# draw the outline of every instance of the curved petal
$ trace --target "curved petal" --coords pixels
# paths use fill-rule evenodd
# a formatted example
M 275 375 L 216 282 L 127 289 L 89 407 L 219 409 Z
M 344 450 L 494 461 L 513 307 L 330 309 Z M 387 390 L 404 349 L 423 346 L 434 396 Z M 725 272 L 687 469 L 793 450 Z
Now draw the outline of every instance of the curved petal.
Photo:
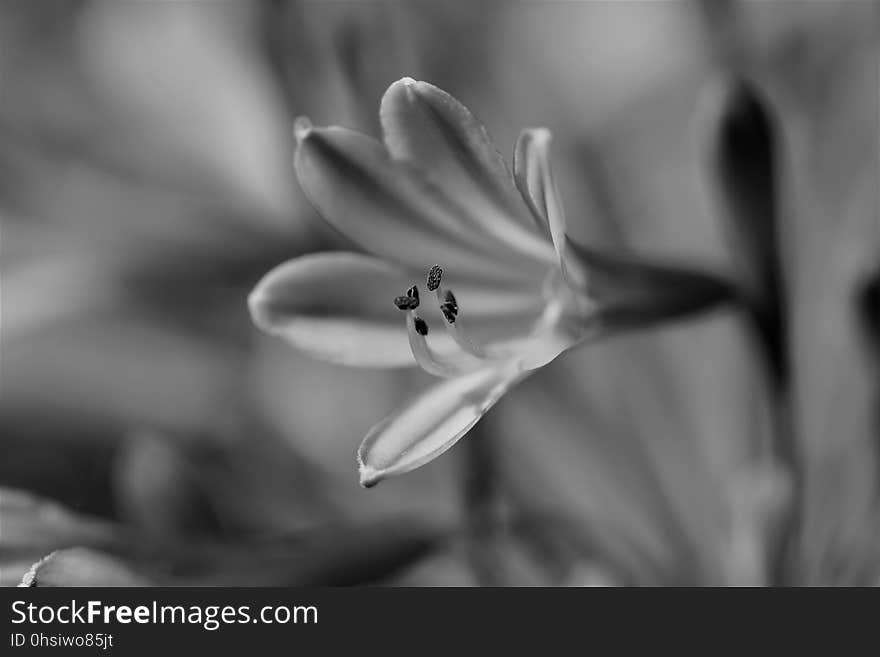
M 254 323 L 269 334 L 280 336 L 296 347 L 320 359 L 352 366 L 371 367 L 402 367 L 415 365 L 407 335 L 405 316 L 392 304 L 393 298 L 418 281 L 408 271 L 371 256 L 347 252 L 329 252 L 301 256 L 279 265 L 262 278 L 249 296 L 248 303 Z M 542 306 L 540 297 L 519 291 L 493 288 L 477 285 L 466 285 L 454 288 L 466 312 L 468 328 L 475 337 L 486 342 L 508 339 L 529 330 Z M 431 326 L 439 329 L 443 324 L 438 304 L 425 293 L 419 311 Z M 440 329 L 429 336 L 432 348 L 441 353 L 450 354 L 456 351 L 452 340 Z
M 519 355 L 517 359 L 521 368 L 527 371 L 532 371 L 547 365 L 565 352 L 584 342 L 592 337 L 588 328 L 576 323 L 569 325 L 561 325 L 554 330 L 541 335 L 518 341 L 514 346 Z
M 523 130 L 516 144 L 514 159 L 514 177 L 516 185 L 526 203 L 537 218 L 543 219 L 557 253 L 562 268 L 567 278 L 571 278 L 576 286 L 581 287 L 584 282 L 584 272 L 569 256 L 566 235 L 566 220 L 562 203 L 552 173 L 549 157 L 549 148 L 552 138 L 551 132 L 544 127 Z
M 358 451 L 358 459 L 361 485 L 371 487 L 383 479 L 408 472 L 429 462 L 449 449 L 476 424 L 483 415 L 516 383 L 527 374 L 510 362 L 497 368 L 485 368 L 469 374 L 444 381 L 417 396 L 408 404 L 373 427 L 363 441 Z
M 23 577 L 19 587 L 77 587 L 84 586 L 119 587 L 146 587 L 153 583 L 136 570 L 132 565 L 111 555 L 94 549 L 83 547 L 74 547 L 54 551 L 33 565 Z
M 394 158 L 414 164 L 436 185 L 474 210 L 473 215 L 479 221 L 477 228 L 506 244 L 515 251 L 546 261 L 550 254 L 545 241 L 538 233 L 514 187 L 510 173 L 503 159 L 494 146 L 482 124 L 458 101 L 447 93 L 428 83 L 405 78 L 392 84 L 381 101 L 380 116 L 386 145 Z
M 406 273 L 374 257 L 351 253 L 338 252 L 306 255 L 283 263 L 268 273 L 257 285 L 247 300 L 254 323 L 268 333 L 282 337 L 295 346 L 321 359 L 348 365 L 368 367 L 397 367 L 414 365 L 403 320 L 392 302 L 394 294 L 402 293 L 409 285 Z
M 522 280 L 535 277 L 538 266 L 511 266 L 519 260 L 497 243 L 473 228 L 475 221 L 467 218 L 472 209 L 446 196 L 413 168 L 393 161 L 383 145 L 371 137 L 343 128 L 312 128 L 305 119 L 299 119 L 296 128 L 298 144 L 295 157 L 295 169 L 304 192 L 324 219 L 367 250 L 379 256 L 415 269 L 427 269 L 435 263 L 443 263 L 464 275 L 489 280 Z
M 565 232 L 565 220 L 552 180 L 549 163 L 549 144 L 552 138 L 551 132 L 544 128 L 523 129 L 515 146 L 513 162 L 515 184 L 538 224 L 551 237 L 550 223 L 556 224 L 563 233 Z
M 492 345 L 489 355 L 496 358 L 506 353 L 506 359 L 515 361 L 521 370 L 530 371 L 538 369 L 550 363 L 563 353 L 597 337 L 600 333 L 602 327 L 594 319 L 589 307 L 584 306 L 584 296 L 568 287 L 559 280 L 560 288 L 544 306 L 541 315 L 533 321 L 529 331 L 521 333 L 508 340 L 498 340 Z

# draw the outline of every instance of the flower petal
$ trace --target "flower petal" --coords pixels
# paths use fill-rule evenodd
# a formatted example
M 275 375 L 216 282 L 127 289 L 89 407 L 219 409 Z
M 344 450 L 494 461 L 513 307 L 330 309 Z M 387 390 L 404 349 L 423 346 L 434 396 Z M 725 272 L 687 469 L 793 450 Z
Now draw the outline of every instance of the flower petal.
M 269 334 L 282 337 L 294 346 L 317 358 L 351 366 L 370 367 L 402 367 L 415 365 L 407 335 L 405 317 L 393 304 L 393 299 L 419 280 L 413 273 L 368 255 L 346 252 L 330 252 L 305 255 L 283 263 L 264 276 L 249 296 L 248 302 L 253 322 Z M 454 288 L 465 312 L 469 331 L 481 341 L 506 340 L 527 331 L 542 308 L 541 297 L 519 291 L 463 284 Z M 432 327 L 441 327 L 443 321 L 436 303 L 426 294 L 419 311 Z M 452 340 L 440 329 L 429 335 L 432 348 L 447 355 L 457 351 Z
M 512 341 L 511 344 L 518 354 L 517 359 L 522 369 L 530 371 L 538 369 L 547 365 L 565 352 L 586 342 L 591 336 L 589 331 L 585 331 L 584 327 L 573 322 L 562 322 L 554 330 L 545 332 L 516 341 Z
M 478 422 L 481 417 L 500 399 L 503 394 L 527 374 L 511 362 L 496 368 L 485 368 L 463 376 L 447 380 L 420 394 L 404 407 L 387 417 L 371 429 L 359 447 L 358 456 L 361 485 L 371 487 L 383 479 L 408 472 L 429 462 L 449 449 Z
M 581 268 L 576 258 L 572 257 L 566 236 L 567 224 L 563 206 L 555 182 L 550 164 L 549 151 L 552 135 L 546 128 L 535 128 L 523 130 L 516 144 L 514 159 L 514 176 L 516 184 L 524 200 L 534 215 L 545 224 L 545 228 L 551 238 L 565 278 L 575 287 L 582 287 L 585 283 L 586 272 Z
M 427 268 L 438 262 L 462 274 L 489 280 L 527 279 L 536 276 L 537 262 L 532 267 L 474 229 L 477 220 L 467 219 L 472 209 L 446 196 L 412 167 L 393 161 L 383 145 L 370 137 L 340 127 L 314 128 L 301 118 L 296 127 L 298 143 L 295 159 L 295 168 L 303 190 L 324 219 L 367 250 L 379 256 L 415 269 Z
M 110 555 L 93 549 L 82 547 L 73 547 L 53 552 L 34 564 L 23 577 L 19 587 L 85 587 L 90 586 L 113 587 L 147 587 L 152 583 L 140 573 L 130 564 Z
M 594 318 L 600 331 L 641 327 L 659 322 L 674 320 L 711 309 L 719 305 L 739 299 L 737 289 L 730 281 L 718 274 L 671 264 L 662 264 L 627 255 L 604 253 L 567 240 L 568 252 L 586 274 L 586 285 L 581 291 L 598 306 Z
M 515 189 L 507 165 L 492 143 L 484 127 L 461 103 L 444 91 L 428 83 L 405 78 L 392 84 L 383 96 L 380 115 L 386 145 L 393 158 L 411 163 L 417 167 L 436 185 L 472 209 L 479 222 L 477 227 L 517 251 L 545 260 L 549 254 L 546 244 L 535 227 Z
M 354 253 L 337 252 L 312 254 L 293 259 L 280 265 L 268 273 L 257 285 L 247 300 L 254 323 L 269 334 L 281 336 L 296 347 L 324 360 L 355 366 L 372 367 L 396 367 L 413 365 L 403 318 L 391 302 L 395 293 L 404 291 L 410 283 L 404 272 L 376 258 Z
M 561 238 L 566 232 L 566 221 L 563 208 L 552 175 L 549 159 L 549 147 L 552 137 L 550 131 L 545 128 L 524 129 L 517 141 L 514 154 L 514 180 L 519 192 L 541 226 L 551 237 L 558 253 L 561 249 Z

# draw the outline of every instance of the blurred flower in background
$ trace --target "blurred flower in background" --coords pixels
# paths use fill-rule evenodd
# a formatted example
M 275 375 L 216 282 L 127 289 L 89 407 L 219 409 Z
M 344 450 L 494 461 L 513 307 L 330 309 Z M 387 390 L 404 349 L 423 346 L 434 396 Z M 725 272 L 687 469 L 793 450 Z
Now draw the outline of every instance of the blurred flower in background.
M 389 584 L 874 584 L 880 576 L 877 359 L 870 331 L 870 286 L 879 265 L 877 3 L 601 2 L 566 3 L 20 2 L 0 7 L 0 175 L 2 322 L 0 429 L 0 582 L 14 585 L 42 558 L 29 583 Z M 734 75 L 752 80 L 775 119 L 779 266 L 786 311 L 787 429 L 797 459 L 781 463 L 773 445 L 780 421 L 775 389 L 747 314 L 731 312 L 611 338 L 546 366 L 484 418 L 470 439 L 429 465 L 365 493 L 351 475 L 352 455 L 365 431 L 427 377 L 412 370 L 353 370 L 312 360 L 252 328 L 244 300 L 265 271 L 296 255 L 353 247 L 319 220 L 294 179 L 292 117 L 305 114 L 370 134 L 380 133 L 375 110 L 387 85 L 405 75 L 431 81 L 467 103 L 500 144 L 513 144 L 521 125 L 547 125 L 555 135 L 554 166 L 572 237 L 581 243 L 738 271 L 738 252 L 712 163 L 721 110 L 704 100 Z M 772 526 L 790 526 L 784 541 L 772 535 Z

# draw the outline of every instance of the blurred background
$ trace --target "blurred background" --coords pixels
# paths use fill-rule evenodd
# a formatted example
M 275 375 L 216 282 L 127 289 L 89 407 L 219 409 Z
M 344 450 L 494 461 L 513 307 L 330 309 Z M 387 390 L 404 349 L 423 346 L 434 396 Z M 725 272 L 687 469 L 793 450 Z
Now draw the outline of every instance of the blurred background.
M 0 583 L 15 586 L 34 562 L 59 549 L 37 584 L 444 585 L 747 585 L 768 583 L 763 541 L 787 490 L 785 478 L 766 467 L 768 397 L 760 360 L 739 315 L 729 311 L 588 346 L 554 363 L 505 398 L 467 438 L 440 460 L 368 491 L 358 486 L 354 452 L 365 432 L 427 378 L 419 372 L 355 370 L 314 361 L 251 326 L 245 296 L 265 272 L 291 256 L 340 246 L 303 197 L 292 170 L 293 117 L 306 113 L 317 125 L 340 124 L 379 136 L 378 103 L 388 84 L 404 76 L 431 81 L 471 107 L 509 158 L 521 127 L 544 125 L 554 131 L 554 164 L 572 232 L 580 241 L 724 269 L 731 259 L 707 164 L 713 131 L 712 91 L 726 72 L 745 69 L 769 99 L 781 129 L 784 197 L 783 255 L 791 308 L 795 430 L 807 475 L 805 517 L 795 556 L 801 583 L 880 584 L 877 347 L 864 320 L 878 298 L 859 294 L 880 265 L 878 141 L 880 5 L 876 2 L 590 2 L 267 1 L 144 2 L 4 0 L 0 5 L 0 277 L 2 288 L 0 399 Z

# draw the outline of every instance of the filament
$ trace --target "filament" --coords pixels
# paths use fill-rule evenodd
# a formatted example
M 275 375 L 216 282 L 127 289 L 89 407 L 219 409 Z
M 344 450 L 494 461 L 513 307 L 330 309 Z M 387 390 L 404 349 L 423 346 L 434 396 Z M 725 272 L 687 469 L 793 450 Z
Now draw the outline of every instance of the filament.
M 460 324 L 458 316 L 459 310 L 457 301 L 452 291 L 445 291 L 442 285 L 443 269 L 438 265 L 433 265 L 429 270 L 426 281 L 427 288 L 433 292 L 444 321 L 444 327 L 452 339 L 467 353 L 479 359 L 485 359 L 487 355 L 485 349 L 467 337 Z
M 416 361 L 421 368 L 428 373 L 433 375 L 447 378 L 464 373 L 474 368 L 466 366 L 461 362 L 439 354 L 431 348 L 427 341 L 428 325 L 414 310 L 408 310 L 407 315 L 407 331 L 411 350 Z

